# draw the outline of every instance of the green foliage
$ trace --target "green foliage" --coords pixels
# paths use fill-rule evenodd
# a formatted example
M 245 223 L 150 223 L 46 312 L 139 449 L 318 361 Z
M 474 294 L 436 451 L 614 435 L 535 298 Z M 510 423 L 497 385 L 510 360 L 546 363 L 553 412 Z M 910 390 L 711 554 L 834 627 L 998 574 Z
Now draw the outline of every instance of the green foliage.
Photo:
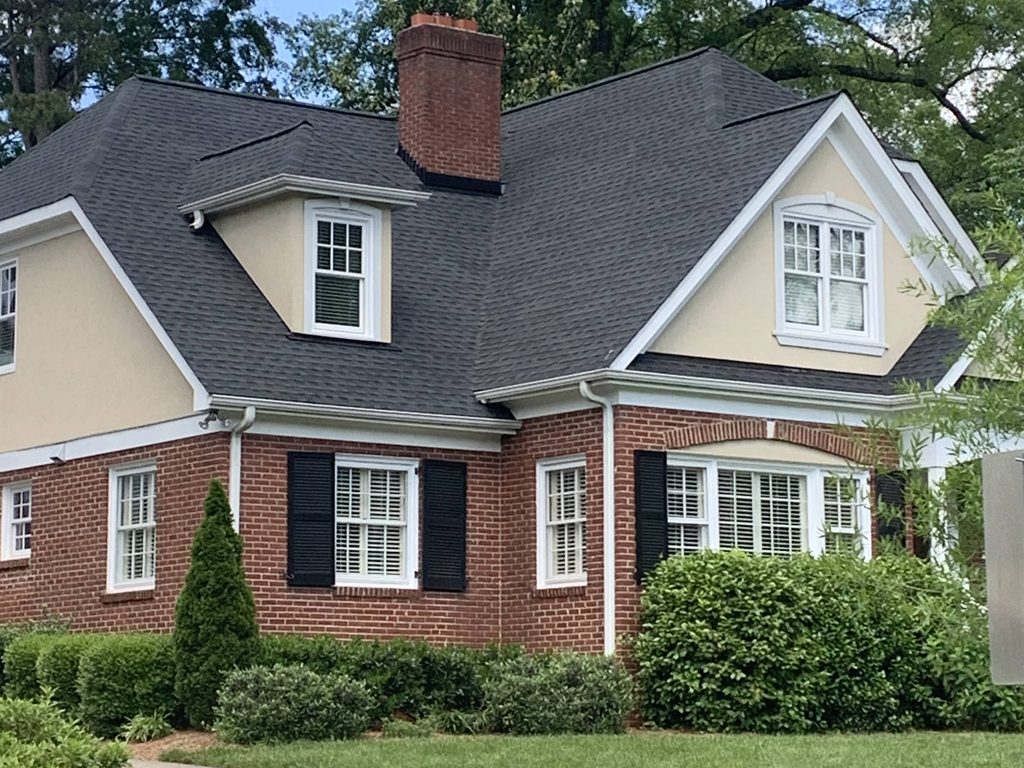
M 80 701 L 78 690 L 78 676 L 81 655 L 99 636 L 82 634 L 51 635 L 40 649 L 36 661 L 36 670 L 38 682 L 41 688 L 49 690 L 54 703 L 66 713 L 76 714 Z
M 215 479 L 210 485 L 205 504 L 205 515 L 193 540 L 191 564 L 176 606 L 174 637 L 176 664 L 175 691 L 191 724 L 199 727 L 211 723 L 218 690 L 225 676 L 231 669 L 249 666 L 257 657 L 259 646 L 254 601 L 243 570 L 241 537 L 233 530 L 230 508 L 222 485 Z
M 259 742 L 275 743 L 302 740 L 353 738 L 361 734 L 370 724 L 373 699 L 363 684 L 342 673 L 319 674 L 301 665 L 278 665 L 271 667 L 260 666 L 230 672 L 224 681 L 216 711 L 216 730 L 226 740 L 245 744 Z
M 612 733 L 624 730 L 626 717 L 633 706 L 633 687 L 629 674 L 617 659 L 573 653 L 554 653 L 540 656 L 523 656 L 497 663 L 493 673 L 484 683 L 485 716 L 492 729 L 499 732 L 521 735 L 564 733 Z
M 415 721 L 411 721 L 399 718 L 388 718 L 381 724 L 381 733 L 384 738 L 421 738 L 430 737 L 435 734 L 435 729 L 430 719 L 423 719 Z
M 80 659 L 78 685 L 81 704 L 81 719 L 86 728 L 101 736 L 113 738 L 132 717 L 141 714 L 162 713 L 172 717 L 178 712 L 178 705 L 174 695 L 174 647 L 170 637 L 155 635 L 123 635 L 98 636 L 85 648 Z
M 259 652 L 257 658 L 257 664 L 264 666 L 300 664 L 320 674 L 343 670 L 346 651 L 343 642 L 330 635 L 307 636 L 299 635 L 262 635 L 259 639 Z
M 27 699 L 34 699 L 39 697 L 41 693 L 40 683 L 37 672 L 37 659 L 44 648 L 54 636 L 44 633 L 28 632 L 19 635 L 10 642 L 4 651 L 3 658 L 5 685 L 4 693 L 9 697 Z
M 132 743 L 138 743 L 151 741 L 162 738 L 171 734 L 173 730 L 165 715 L 159 713 L 149 714 L 139 714 L 132 717 L 121 730 L 119 737 L 124 741 Z
M 864 561 L 848 556 L 762 558 L 733 552 L 669 558 L 648 579 L 642 605 L 641 630 L 634 647 L 646 717 L 661 726 L 717 731 L 787 732 L 900 730 L 912 727 L 1018 729 L 1024 726 L 1024 689 L 998 689 L 988 681 L 987 636 L 983 612 L 955 578 L 929 565 L 903 557 Z
M 0 768 L 119 768 L 126 765 L 129 755 L 123 745 L 103 742 L 88 733 L 68 718 L 51 702 L 32 702 L 20 699 L 0 699 Z
M 30 633 L 41 635 L 48 634 L 57 634 L 66 632 L 68 628 L 68 623 L 57 617 L 48 617 L 41 620 L 22 624 L 0 625 L 0 694 L 4 691 L 6 684 L 6 676 L 4 658 L 7 647 L 21 636 Z M 39 688 L 36 684 L 29 682 L 30 695 L 35 695 Z M 23 672 L 19 672 L 22 681 L 30 680 L 28 669 Z M 27 657 L 24 662 L 27 664 Z

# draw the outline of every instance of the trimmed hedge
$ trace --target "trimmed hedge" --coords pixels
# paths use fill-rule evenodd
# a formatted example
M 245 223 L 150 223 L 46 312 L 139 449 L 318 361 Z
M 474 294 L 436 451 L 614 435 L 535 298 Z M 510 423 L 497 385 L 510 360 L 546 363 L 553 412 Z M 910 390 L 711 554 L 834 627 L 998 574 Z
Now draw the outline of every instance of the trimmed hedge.
M 633 685 L 629 674 L 619 661 L 611 658 L 574 653 L 553 653 L 539 656 L 523 656 L 498 663 L 493 674 L 484 682 L 485 720 L 490 728 L 498 732 L 522 735 L 572 733 L 616 733 L 624 730 L 626 719 L 633 706 Z
M 64 715 L 51 702 L 32 702 L 20 699 L 0 699 L 0 764 L 14 768 L 119 768 L 126 765 L 129 755 L 122 744 L 105 743 L 87 733 Z
M 1019 689 L 998 689 L 988 680 L 987 635 L 983 613 L 956 579 L 922 562 L 903 557 L 863 561 L 852 556 L 796 557 L 787 559 L 712 552 L 667 559 L 648 577 L 642 603 L 641 630 L 634 647 L 646 716 L 657 725 L 713 731 L 796 732 L 830 731 L 890 731 L 911 728 L 986 728 L 1015 731 L 1024 727 L 1024 693 Z
M 42 694 L 37 672 L 37 661 L 41 652 L 54 636 L 45 633 L 25 632 L 13 638 L 4 651 L 3 662 L 5 683 L 4 692 L 8 697 L 23 699 L 36 699 Z
M 48 688 L 51 692 L 53 702 L 67 713 L 77 713 L 80 700 L 78 689 L 78 679 L 80 660 L 83 653 L 100 636 L 81 634 L 69 634 L 65 635 L 50 635 L 43 644 L 36 659 L 36 677 L 41 688 Z
M 174 647 L 170 636 L 125 634 L 99 636 L 85 648 L 80 659 L 78 687 L 82 723 L 92 732 L 105 737 L 114 737 L 133 716 L 140 714 L 162 714 L 175 719 L 180 709 L 174 695 Z
M 355 738 L 370 725 L 373 699 L 363 684 L 341 673 L 319 674 L 302 665 L 277 665 L 272 667 L 259 666 L 229 673 L 221 690 L 216 711 L 216 727 L 219 734 L 227 740 L 244 744 L 260 742 L 277 743 L 292 741 Z

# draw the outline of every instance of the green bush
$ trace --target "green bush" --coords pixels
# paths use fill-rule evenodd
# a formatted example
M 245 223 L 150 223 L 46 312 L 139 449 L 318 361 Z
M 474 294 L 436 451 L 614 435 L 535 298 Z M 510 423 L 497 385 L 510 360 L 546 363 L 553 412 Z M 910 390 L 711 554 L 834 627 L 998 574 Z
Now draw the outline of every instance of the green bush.
M 76 713 L 80 701 L 78 691 L 78 676 L 80 659 L 83 652 L 99 636 L 80 634 L 53 635 L 41 648 L 36 659 L 36 674 L 40 687 L 49 689 L 54 703 L 64 711 L 72 714 Z
M 174 637 L 176 661 L 175 691 L 191 724 L 197 727 L 211 723 L 218 690 L 229 670 L 249 666 L 256 660 L 259 648 L 254 602 L 242 565 L 242 539 L 233 529 L 230 506 L 220 481 L 212 480 L 206 497 L 204 518 L 195 534 L 191 555 L 191 564 L 176 606 Z
M 436 731 L 430 718 L 412 721 L 399 718 L 388 718 L 381 724 L 381 735 L 385 738 L 421 738 L 434 736 Z
M 170 735 L 174 730 L 167 720 L 166 716 L 157 713 L 148 715 L 139 714 L 132 717 L 121 730 L 119 736 L 124 742 L 137 743 L 152 741 Z
M 256 667 L 230 672 L 223 683 L 216 711 L 216 730 L 227 740 L 243 744 L 259 742 L 276 743 L 307 739 L 312 740 L 353 738 L 361 734 L 370 724 L 373 701 L 364 684 L 341 673 L 319 674 L 301 665 L 279 665 L 271 667 Z
M 42 694 L 37 672 L 37 660 L 44 647 L 52 641 L 54 635 L 36 632 L 25 632 L 13 638 L 4 650 L 3 661 L 5 684 L 4 692 L 8 697 L 26 699 L 36 699 Z
M 257 662 L 259 666 L 288 665 L 301 664 L 318 673 L 325 674 L 343 670 L 346 653 L 343 641 L 328 635 L 306 636 L 296 635 L 262 635 L 260 639 L 260 644 Z
M 0 699 L 0 765 L 11 768 L 119 768 L 127 763 L 129 754 L 123 745 L 103 742 L 88 733 L 64 715 L 50 702 L 34 702 L 18 699 Z
M 485 717 L 491 729 L 500 732 L 521 735 L 571 733 L 615 733 L 624 730 L 626 717 L 633 707 L 633 686 L 629 674 L 617 660 L 606 657 L 564 652 L 535 656 L 523 656 L 499 662 L 484 684 Z
M 956 580 L 928 565 L 904 557 L 866 562 L 851 556 L 760 558 L 734 552 L 670 558 L 648 578 L 643 599 L 640 632 L 634 647 L 646 717 L 658 725 L 716 731 L 796 732 L 900 730 L 912 727 L 1019 728 L 1024 721 L 1021 692 L 996 688 L 988 682 L 987 640 L 982 613 Z
M 114 737 L 130 719 L 137 715 L 158 713 L 173 717 L 177 714 L 178 707 L 174 694 L 174 647 L 170 637 L 157 635 L 123 635 L 97 636 L 84 650 L 80 659 L 78 686 L 82 722 L 92 732 L 105 737 Z

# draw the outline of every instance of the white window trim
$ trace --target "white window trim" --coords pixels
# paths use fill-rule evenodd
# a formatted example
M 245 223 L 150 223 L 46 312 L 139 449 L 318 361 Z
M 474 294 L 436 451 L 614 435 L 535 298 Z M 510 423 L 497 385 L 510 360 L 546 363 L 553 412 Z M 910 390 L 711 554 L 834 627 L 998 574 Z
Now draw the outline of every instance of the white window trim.
M 335 502 L 335 514 L 332 524 L 336 526 L 337 516 L 337 468 L 392 470 L 406 472 L 406 496 L 405 557 L 401 575 L 395 577 L 340 574 L 335 569 L 335 587 L 369 587 L 416 590 L 419 586 L 419 489 L 418 484 L 419 460 L 414 459 L 337 454 L 335 458 L 334 494 Z M 335 534 L 333 556 L 336 563 L 337 551 L 337 538 Z
M 705 469 L 705 510 L 709 528 L 709 549 L 716 550 L 720 549 L 718 482 L 718 469 L 759 473 L 779 473 L 805 476 L 806 502 L 805 516 L 806 528 L 806 551 L 815 556 L 823 554 L 826 549 L 824 506 L 824 479 L 829 476 L 850 477 L 858 482 L 858 502 L 857 525 L 861 541 L 861 556 L 866 560 L 870 559 L 872 544 L 872 523 L 868 484 L 869 476 L 867 470 L 853 468 L 847 469 L 801 464 L 763 462 L 754 460 L 720 460 L 713 457 L 697 457 L 687 454 L 670 454 L 667 459 L 669 466 Z
M 304 331 L 308 334 L 358 340 L 375 341 L 381 340 L 382 318 L 382 243 L 383 216 L 380 210 L 371 206 L 357 204 L 346 199 L 330 200 L 308 200 L 304 205 Z M 358 329 L 315 322 L 315 277 L 317 269 L 317 220 L 362 225 L 364 234 L 363 253 L 365 273 L 361 306 L 361 322 Z
M 881 218 L 876 212 L 848 201 L 837 198 L 833 192 L 822 195 L 805 195 L 778 200 L 774 205 L 774 235 L 776 298 L 776 320 L 775 337 L 780 345 L 820 349 L 881 357 L 888 348 L 884 341 L 883 272 L 883 227 Z M 826 226 L 832 224 L 865 230 L 865 330 L 861 332 L 828 329 L 829 308 L 826 292 L 828 280 L 828 232 L 822 231 L 821 250 L 823 290 L 819 296 L 819 325 L 816 329 L 806 325 L 787 323 L 785 315 L 784 222 L 788 219 Z
M 18 297 L 18 292 L 16 287 L 15 292 L 15 312 L 11 314 L 14 318 L 15 330 L 15 342 L 13 358 L 11 363 L 0 366 L 0 375 L 2 375 L 14 372 L 16 367 L 18 347 L 17 318 L 17 306 L 21 303 Z M 0 271 L 12 267 L 18 272 L 18 261 L 17 258 L 0 262 Z
M 13 512 L 13 495 L 26 490 L 32 491 L 32 481 L 21 481 L 4 486 L 0 498 L 0 540 L 0 561 L 27 559 L 31 556 L 31 548 L 23 551 L 14 551 L 13 531 L 14 527 Z M 34 498 L 30 498 L 30 522 L 34 519 Z
M 106 593 L 114 593 L 148 591 L 155 588 L 155 578 L 134 580 L 129 582 L 118 582 L 116 578 L 117 570 L 117 537 L 119 512 L 118 489 L 118 480 L 125 475 L 152 472 L 156 477 L 157 467 L 156 462 L 147 461 L 110 467 L 108 483 L 108 545 Z M 154 499 L 156 522 L 159 526 L 159 498 L 158 489 L 154 487 Z M 154 571 L 156 567 L 156 560 L 159 556 L 159 540 L 154 560 Z
M 564 457 L 545 459 L 536 462 L 536 582 L 538 590 L 586 586 L 587 580 L 586 561 L 583 565 L 584 570 L 582 575 L 549 578 L 547 574 L 547 552 L 548 542 L 547 505 L 548 501 L 547 484 L 547 474 L 552 471 L 582 468 L 586 474 L 586 458 L 583 454 Z M 584 473 L 584 481 L 589 489 L 589 480 Z

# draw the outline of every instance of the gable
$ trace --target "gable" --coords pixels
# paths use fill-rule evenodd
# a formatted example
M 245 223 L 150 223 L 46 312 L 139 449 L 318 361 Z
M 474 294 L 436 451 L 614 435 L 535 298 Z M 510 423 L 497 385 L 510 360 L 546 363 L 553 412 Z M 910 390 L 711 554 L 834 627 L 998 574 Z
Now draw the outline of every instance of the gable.
M 824 139 L 777 195 L 775 201 L 832 193 L 836 199 L 851 203 L 877 216 L 881 221 L 881 264 L 882 336 L 886 347 L 881 356 L 781 345 L 775 335 L 778 294 L 775 249 L 777 223 L 769 204 L 652 345 L 649 351 L 784 366 L 880 375 L 889 372 L 924 327 L 928 312 L 927 299 L 901 289 L 908 283 L 916 283 L 924 278 L 878 207 L 829 138 Z
M 17 403 L 17 407 L 4 409 L 0 440 L 0 453 L 172 419 L 193 412 L 193 390 L 85 233 L 79 231 L 3 254 L 0 262 L 17 259 L 16 363 L 13 372 L 0 375 L 0 403 Z

